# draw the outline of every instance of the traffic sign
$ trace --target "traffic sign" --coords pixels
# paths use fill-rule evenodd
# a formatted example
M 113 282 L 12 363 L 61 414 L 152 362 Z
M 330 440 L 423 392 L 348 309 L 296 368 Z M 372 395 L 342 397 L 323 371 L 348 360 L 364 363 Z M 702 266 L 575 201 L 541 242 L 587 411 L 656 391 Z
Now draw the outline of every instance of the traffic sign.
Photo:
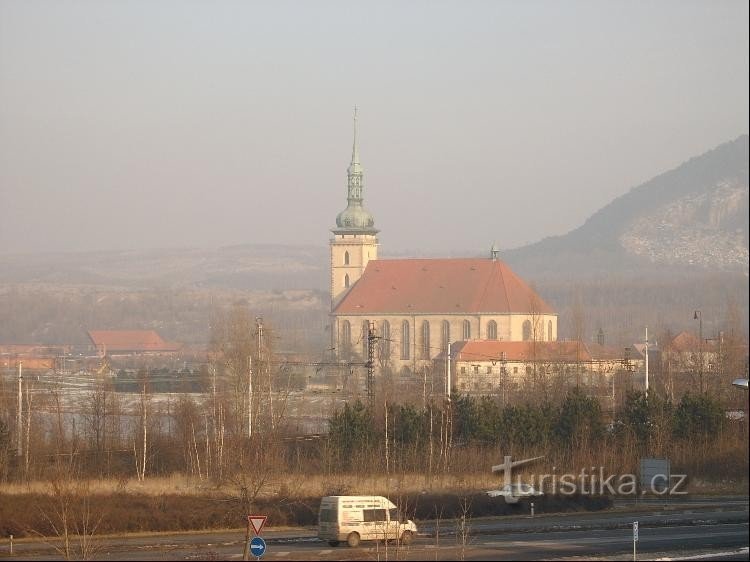
M 248 520 L 254 531 L 256 536 L 259 535 L 267 520 L 267 516 L 263 515 L 248 515 Z
M 633 522 L 633 540 L 634 542 L 638 542 L 639 538 L 639 526 L 638 521 L 634 521 L 636 522 Z
M 266 543 L 262 537 L 256 536 L 250 542 L 250 550 L 252 554 L 258 558 L 262 557 L 266 550 Z

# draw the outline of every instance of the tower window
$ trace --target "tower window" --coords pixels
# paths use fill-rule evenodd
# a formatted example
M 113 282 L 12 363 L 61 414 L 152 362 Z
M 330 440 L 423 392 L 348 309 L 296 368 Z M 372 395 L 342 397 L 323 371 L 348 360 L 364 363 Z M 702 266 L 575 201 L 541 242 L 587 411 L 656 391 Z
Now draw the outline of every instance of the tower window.
M 401 360 L 408 360 L 410 357 L 410 327 L 408 321 L 404 320 L 402 323 L 401 346 Z
M 497 340 L 497 323 L 493 320 L 492 320 L 488 322 L 487 327 L 487 339 L 492 340 Z
M 350 286 L 350 279 L 348 274 L 346 274 L 344 278 L 344 287 L 347 288 Z
M 467 341 L 471 339 L 471 324 L 469 320 L 464 320 L 463 325 L 463 337 L 464 341 Z
M 552 320 L 548 321 L 548 341 L 553 341 Z
M 350 258 L 349 253 L 347 250 L 344 255 L 344 265 L 349 265 L 350 261 Z

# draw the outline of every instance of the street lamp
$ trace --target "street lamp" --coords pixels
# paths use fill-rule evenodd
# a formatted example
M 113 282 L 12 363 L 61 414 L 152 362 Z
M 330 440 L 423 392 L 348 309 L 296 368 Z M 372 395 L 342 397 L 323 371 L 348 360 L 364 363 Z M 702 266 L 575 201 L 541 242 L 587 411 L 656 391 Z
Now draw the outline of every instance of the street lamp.
M 700 391 L 702 394 L 704 390 L 703 377 L 703 349 L 702 326 L 702 312 L 699 310 L 694 310 L 694 320 L 699 320 L 699 359 L 700 363 L 699 370 L 699 377 Z

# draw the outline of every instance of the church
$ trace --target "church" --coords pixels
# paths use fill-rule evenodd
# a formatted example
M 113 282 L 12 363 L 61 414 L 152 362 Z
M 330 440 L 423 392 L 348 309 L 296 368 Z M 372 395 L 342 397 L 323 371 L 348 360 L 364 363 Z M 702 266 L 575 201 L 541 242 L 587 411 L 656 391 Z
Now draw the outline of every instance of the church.
M 352 156 L 348 169 L 347 206 L 337 217 L 330 244 L 331 345 L 340 360 L 366 359 L 368 355 L 368 330 L 373 327 L 379 343 L 374 351 L 376 363 L 381 370 L 405 374 L 412 373 L 432 363 L 438 356 L 445 357 L 450 343 L 475 341 L 557 341 L 557 314 L 535 291 L 498 258 L 498 252 L 493 248 L 488 258 L 410 259 L 378 259 L 378 232 L 373 216 L 363 206 L 364 174 L 360 161 L 357 137 L 357 117 L 355 109 Z

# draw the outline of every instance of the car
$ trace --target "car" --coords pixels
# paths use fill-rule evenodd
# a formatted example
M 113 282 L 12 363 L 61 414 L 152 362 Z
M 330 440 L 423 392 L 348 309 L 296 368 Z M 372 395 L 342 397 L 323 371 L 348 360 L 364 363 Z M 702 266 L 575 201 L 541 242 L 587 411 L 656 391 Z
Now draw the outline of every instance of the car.
M 491 497 L 504 497 L 506 503 L 511 504 L 517 504 L 521 499 L 542 496 L 543 492 L 536 490 L 532 485 L 521 483 L 514 484 L 508 484 L 499 489 L 486 491 L 486 494 Z

